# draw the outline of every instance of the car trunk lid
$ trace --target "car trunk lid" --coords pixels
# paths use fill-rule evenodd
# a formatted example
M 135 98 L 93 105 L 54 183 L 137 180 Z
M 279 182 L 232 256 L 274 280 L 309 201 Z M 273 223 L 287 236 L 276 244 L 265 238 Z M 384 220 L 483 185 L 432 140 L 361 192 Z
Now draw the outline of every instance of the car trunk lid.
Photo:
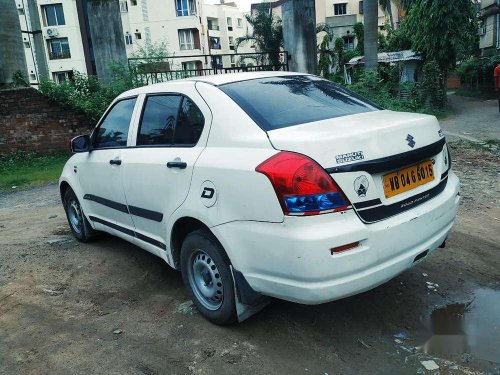
M 362 219 L 366 222 L 377 221 L 403 210 L 411 208 L 412 204 L 387 211 L 384 207 L 394 205 L 399 206 L 409 199 L 439 186 L 441 175 L 446 168 L 442 152 L 445 141 L 436 118 L 428 115 L 396 112 L 384 110 L 335 118 L 268 131 L 268 137 L 276 149 L 302 153 L 312 158 L 328 171 L 347 196 Z M 434 178 L 426 183 L 406 191 L 387 197 L 384 188 L 384 175 L 392 171 L 397 171 L 423 161 L 431 162 Z M 367 211 L 374 207 L 379 207 L 378 213 L 369 215 Z

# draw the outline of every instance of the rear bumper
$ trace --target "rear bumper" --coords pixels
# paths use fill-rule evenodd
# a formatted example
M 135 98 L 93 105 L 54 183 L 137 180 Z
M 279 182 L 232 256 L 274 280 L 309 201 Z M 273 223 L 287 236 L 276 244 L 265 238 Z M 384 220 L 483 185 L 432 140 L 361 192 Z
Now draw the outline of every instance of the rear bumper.
M 306 304 L 319 304 L 366 291 L 391 279 L 413 265 L 415 257 L 425 251 L 432 252 L 442 244 L 451 229 L 457 212 L 459 200 L 459 182 L 454 173 L 450 172 L 446 186 L 441 194 L 418 207 L 381 222 L 367 225 L 361 222 L 354 211 L 306 217 L 288 217 L 281 223 L 237 221 L 213 227 L 213 231 L 225 248 L 235 268 L 241 271 L 251 287 L 256 291 L 269 296 Z M 360 244 L 357 248 L 331 256 L 331 248 L 358 241 Z

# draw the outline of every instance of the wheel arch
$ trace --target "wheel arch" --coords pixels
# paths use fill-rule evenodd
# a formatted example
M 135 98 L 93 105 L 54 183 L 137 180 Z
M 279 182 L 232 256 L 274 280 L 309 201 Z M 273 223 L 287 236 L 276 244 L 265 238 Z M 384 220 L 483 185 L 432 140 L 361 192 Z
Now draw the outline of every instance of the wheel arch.
M 170 238 L 170 244 L 171 252 L 173 263 L 174 269 L 180 269 L 180 255 L 182 244 L 185 238 L 191 233 L 197 230 L 204 230 L 208 233 L 219 243 L 221 247 L 224 251 L 224 254 L 227 258 L 229 260 L 227 253 L 221 243 L 207 225 L 200 220 L 193 217 L 188 216 L 184 216 L 177 219 L 172 227 Z
M 72 189 L 70 185 L 67 181 L 63 180 L 59 185 L 59 187 L 61 199 L 63 202 L 64 204 L 64 197 L 68 188 Z

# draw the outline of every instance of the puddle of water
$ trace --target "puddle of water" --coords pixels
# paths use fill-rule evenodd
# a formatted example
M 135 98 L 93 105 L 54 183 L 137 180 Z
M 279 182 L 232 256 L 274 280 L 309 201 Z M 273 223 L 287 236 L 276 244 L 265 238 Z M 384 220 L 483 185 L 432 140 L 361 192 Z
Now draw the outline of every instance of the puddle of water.
M 430 325 L 432 336 L 423 346 L 423 352 L 433 355 L 452 355 L 468 353 L 480 359 L 500 363 L 500 291 L 484 288 L 475 291 L 475 295 L 471 302 L 460 304 L 451 304 L 433 311 L 430 317 Z

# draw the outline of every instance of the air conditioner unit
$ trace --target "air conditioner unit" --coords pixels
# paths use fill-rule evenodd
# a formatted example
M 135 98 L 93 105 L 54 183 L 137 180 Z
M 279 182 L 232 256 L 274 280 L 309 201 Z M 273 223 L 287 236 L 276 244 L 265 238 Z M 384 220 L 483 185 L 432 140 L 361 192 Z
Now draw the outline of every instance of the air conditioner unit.
M 46 28 L 44 31 L 44 37 L 47 39 L 53 38 L 57 36 L 59 34 L 57 29 L 55 28 Z

